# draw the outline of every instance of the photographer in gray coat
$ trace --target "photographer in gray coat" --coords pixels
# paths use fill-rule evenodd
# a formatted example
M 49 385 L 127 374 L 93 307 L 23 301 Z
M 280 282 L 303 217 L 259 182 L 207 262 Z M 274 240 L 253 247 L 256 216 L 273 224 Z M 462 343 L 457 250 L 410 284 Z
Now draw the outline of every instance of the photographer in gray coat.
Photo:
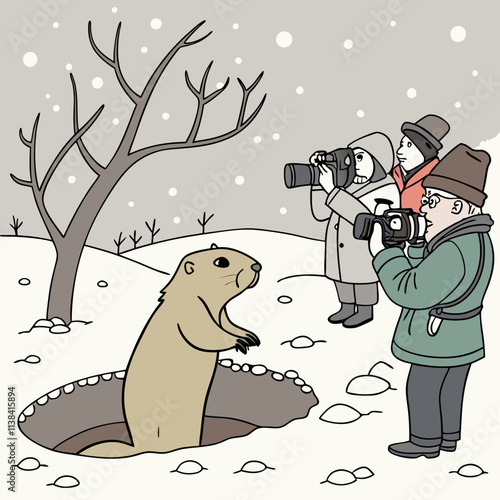
M 367 323 L 373 319 L 373 305 L 378 302 L 377 276 L 372 267 L 372 256 L 369 249 L 368 242 L 355 239 L 353 235 L 353 226 L 356 216 L 360 213 L 382 213 L 386 208 L 399 208 L 399 191 L 392 177 L 388 174 L 393 167 L 394 153 L 390 140 L 383 133 L 375 132 L 357 139 L 347 146 L 353 150 L 356 166 L 356 175 L 353 182 L 345 188 L 335 187 L 332 170 L 325 165 L 328 153 L 319 150 L 310 157 L 311 164 L 320 167 L 320 186 L 313 186 L 311 190 L 311 208 L 315 219 L 319 221 L 328 221 L 325 245 L 325 275 L 334 281 L 341 306 L 340 310 L 328 318 L 328 322 L 336 324 L 342 323 L 345 328 L 354 328 Z

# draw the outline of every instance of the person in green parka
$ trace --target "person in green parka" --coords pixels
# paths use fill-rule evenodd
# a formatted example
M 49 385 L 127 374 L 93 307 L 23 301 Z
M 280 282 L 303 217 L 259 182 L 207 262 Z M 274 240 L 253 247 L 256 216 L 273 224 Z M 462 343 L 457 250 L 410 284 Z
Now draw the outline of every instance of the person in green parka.
M 482 302 L 491 278 L 494 258 L 491 240 L 488 234 L 493 223 L 491 217 L 482 211 L 486 195 L 484 190 L 490 157 L 486 151 L 474 150 L 464 144 L 460 144 L 446 155 L 424 182 L 425 194 L 422 199 L 421 213 L 425 218 L 425 242 L 407 248 L 407 254 L 400 248 L 391 247 L 383 249 L 381 228 L 376 228 L 370 240 L 370 248 L 374 257 L 373 266 L 388 297 L 403 308 L 393 336 L 392 351 L 395 357 L 410 364 L 406 390 L 409 419 L 409 440 L 389 445 L 389 453 L 406 458 L 437 457 L 441 451 L 454 452 L 460 438 L 464 389 L 471 365 L 485 356 L 481 316 Z

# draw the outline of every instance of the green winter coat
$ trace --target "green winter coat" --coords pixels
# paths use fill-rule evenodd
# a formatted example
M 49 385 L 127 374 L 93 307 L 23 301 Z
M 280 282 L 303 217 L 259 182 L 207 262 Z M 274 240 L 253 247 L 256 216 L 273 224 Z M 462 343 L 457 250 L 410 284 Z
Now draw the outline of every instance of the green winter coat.
M 474 362 L 484 357 L 484 345 L 480 313 L 469 319 L 443 320 L 435 336 L 428 335 L 429 310 L 433 307 L 450 302 L 462 296 L 474 279 L 479 266 L 479 231 L 485 234 L 484 266 L 479 281 L 470 295 L 463 301 L 452 307 L 443 309 L 448 313 L 463 313 L 481 306 L 493 270 L 493 248 L 487 232 L 493 222 L 487 214 L 465 219 L 434 238 L 426 248 L 409 247 L 408 258 L 400 248 L 385 249 L 376 256 L 373 263 L 381 284 L 390 299 L 403 308 L 393 338 L 392 351 L 397 359 L 414 364 L 439 367 L 458 366 Z M 432 244 L 435 239 L 437 244 Z

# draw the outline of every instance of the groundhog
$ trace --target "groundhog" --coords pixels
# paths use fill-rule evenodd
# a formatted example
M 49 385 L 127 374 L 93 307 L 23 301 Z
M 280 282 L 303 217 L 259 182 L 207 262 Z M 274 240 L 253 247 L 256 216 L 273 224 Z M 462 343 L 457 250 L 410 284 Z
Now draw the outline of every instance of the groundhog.
M 261 265 L 249 256 L 236 250 L 213 245 L 210 249 L 195 252 L 185 256 L 168 284 L 162 291 L 158 306 L 144 328 L 136 344 L 126 370 L 123 393 L 123 409 L 132 444 L 109 441 L 96 444 L 80 452 L 81 455 L 96 457 L 124 457 L 146 452 L 167 452 L 177 449 L 200 445 L 203 428 L 203 418 L 207 398 L 216 369 L 219 352 L 234 349 L 246 353 L 249 347 L 260 345 L 260 340 L 256 335 L 233 324 L 227 315 L 226 304 L 245 290 L 257 285 Z

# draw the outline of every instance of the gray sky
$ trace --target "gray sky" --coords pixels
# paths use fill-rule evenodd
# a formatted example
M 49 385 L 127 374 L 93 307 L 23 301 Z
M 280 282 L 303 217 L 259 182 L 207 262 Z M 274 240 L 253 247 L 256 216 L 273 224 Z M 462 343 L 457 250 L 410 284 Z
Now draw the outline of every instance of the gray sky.
M 6 157 L 0 172 L 1 205 L 0 234 L 13 234 L 10 226 L 12 214 L 24 221 L 20 234 L 47 236 L 29 190 L 11 182 L 10 173 L 26 179 L 28 175 L 28 151 L 17 138 L 20 126 L 29 139 L 35 116 L 41 112 L 37 156 L 40 177 L 72 132 L 72 98 L 69 74 L 71 70 L 78 84 L 82 124 L 103 103 L 105 110 L 85 140 L 101 164 L 109 160 L 118 146 L 132 106 L 117 83 L 113 71 L 92 52 L 87 35 L 87 23 L 91 19 L 96 43 L 111 57 L 116 26 L 122 21 L 120 59 L 124 74 L 132 86 L 139 89 L 161 59 L 184 34 L 201 21 L 200 35 L 214 31 L 203 43 L 179 51 L 155 91 L 136 138 L 135 148 L 187 137 L 196 111 L 196 100 L 186 87 L 183 71 L 188 70 L 193 82 L 198 84 L 208 63 L 214 60 L 207 87 L 211 90 L 230 76 L 229 88 L 207 106 L 199 138 L 220 134 L 232 128 L 238 114 L 241 91 L 236 80 L 239 76 L 248 86 L 262 70 L 266 73 L 250 99 L 247 116 L 266 92 L 268 98 L 259 116 L 243 133 L 226 142 L 203 148 L 154 154 L 133 167 L 113 191 L 95 223 L 88 242 L 111 250 L 120 231 L 127 235 L 136 229 L 146 242 L 149 238 L 144 221 L 156 218 L 161 231 L 158 240 L 201 232 L 197 216 L 215 214 L 207 226 L 208 231 L 242 228 L 264 228 L 321 238 L 325 228 L 310 215 L 307 188 L 288 190 L 283 185 L 283 165 L 288 162 L 305 162 L 314 150 L 342 147 L 357 137 L 379 129 L 398 144 L 402 121 L 414 121 L 431 112 L 445 117 L 453 128 L 444 141 L 443 155 L 461 141 L 473 146 L 500 133 L 500 70 L 498 60 L 500 3 L 482 0 L 473 2 L 389 0 L 348 2 L 264 0 L 166 1 L 27 0 L 9 4 L 1 21 L 3 34 L 2 55 L 7 67 L 4 80 L 2 134 Z M 46 194 L 47 207 L 56 221 L 64 228 L 93 179 L 83 160 L 73 150 L 55 175 Z

